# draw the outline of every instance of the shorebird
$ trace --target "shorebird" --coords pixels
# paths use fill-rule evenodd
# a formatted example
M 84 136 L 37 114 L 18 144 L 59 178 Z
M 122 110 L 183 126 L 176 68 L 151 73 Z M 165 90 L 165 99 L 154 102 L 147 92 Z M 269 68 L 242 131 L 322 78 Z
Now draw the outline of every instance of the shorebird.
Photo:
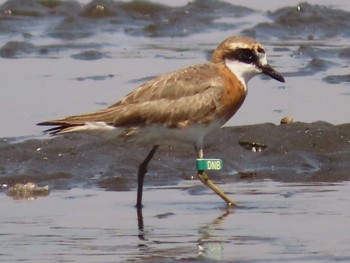
M 187 67 L 153 79 L 142 85 L 111 106 L 95 112 L 67 117 L 62 119 L 46 121 L 37 124 L 56 126 L 48 130 L 53 135 L 59 135 L 76 132 L 84 132 L 97 134 L 102 137 L 117 141 L 147 144 L 153 146 L 145 159 L 138 167 L 138 182 L 136 207 L 141 208 L 144 177 L 147 172 L 147 167 L 159 146 L 163 144 L 175 144 L 179 143 L 192 144 L 196 151 L 198 160 L 203 158 L 203 145 L 204 137 L 210 132 L 224 125 L 236 112 L 242 104 L 247 94 L 247 83 L 253 77 L 259 74 L 265 74 L 276 80 L 281 82 L 285 81 L 282 75 L 276 71 L 268 64 L 264 47 L 254 39 L 241 36 L 236 36 L 228 38 L 217 46 L 209 63 L 199 64 Z M 198 171 L 198 176 L 201 182 L 210 188 L 217 194 L 230 206 L 236 206 L 235 202 L 231 199 L 209 179 L 205 171 Z

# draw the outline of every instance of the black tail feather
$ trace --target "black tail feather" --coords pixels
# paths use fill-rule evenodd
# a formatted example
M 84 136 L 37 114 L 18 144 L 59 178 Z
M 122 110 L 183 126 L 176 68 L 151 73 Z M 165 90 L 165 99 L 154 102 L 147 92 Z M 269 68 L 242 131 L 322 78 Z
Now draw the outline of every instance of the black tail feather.
M 42 123 L 37 123 L 37 125 L 42 126 L 57 126 L 43 131 L 44 133 L 48 133 L 53 136 L 56 135 L 58 135 L 58 133 L 70 127 L 77 126 L 79 126 L 79 124 L 66 124 L 50 122 L 40 122 Z

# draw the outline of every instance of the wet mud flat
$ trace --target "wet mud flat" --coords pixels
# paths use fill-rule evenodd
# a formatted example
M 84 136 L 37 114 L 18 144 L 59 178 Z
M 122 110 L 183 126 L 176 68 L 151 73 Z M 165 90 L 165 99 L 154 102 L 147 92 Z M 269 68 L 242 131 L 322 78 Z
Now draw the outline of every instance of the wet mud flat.
M 227 208 L 219 198 L 197 180 L 189 180 L 195 173 L 195 153 L 192 147 L 161 147 L 150 166 L 145 182 L 144 206 L 141 216 L 134 207 L 136 196 L 136 168 L 150 147 L 104 143 L 80 135 L 16 142 L 16 139 L 1 139 L 0 148 L 1 185 L 10 185 L 31 181 L 41 186 L 48 185 L 51 189 L 49 195 L 18 200 L 8 197 L 4 186 L 0 199 L 3 212 L 0 221 L 2 228 L 0 262 L 45 262 L 49 259 L 58 262 L 193 262 L 199 261 L 210 262 L 218 260 L 240 262 L 348 262 L 350 258 L 348 247 L 350 240 L 349 220 L 350 188 L 350 124 L 334 125 L 322 122 L 310 123 L 295 123 L 283 125 L 264 124 L 223 128 L 209 135 L 206 141 L 206 156 L 224 159 L 224 171 L 209 174 L 213 180 L 241 206 L 237 208 Z
M 221 158 L 224 162 L 224 170 L 214 176 L 216 180 L 263 179 L 267 178 L 284 182 L 326 181 L 336 182 L 350 179 L 350 124 L 334 125 L 325 122 L 305 123 L 295 123 L 282 125 L 264 124 L 233 127 L 226 127 L 212 133 L 206 138 L 205 157 L 210 158 Z M 146 156 L 151 146 L 127 144 L 122 144 L 111 141 L 104 141 L 92 136 L 80 135 L 74 135 L 40 140 L 28 140 L 21 142 L 15 142 L 16 139 L 1 139 L 0 146 L 1 155 L 0 164 L 0 182 L 9 186 L 18 183 L 30 182 L 47 184 L 53 189 L 65 189 L 75 187 L 101 187 L 107 190 L 125 191 L 135 187 L 135 177 L 138 166 Z M 170 185 L 195 175 L 195 162 L 196 154 L 191 144 L 187 146 L 162 146 L 150 164 L 149 173 L 146 181 L 151 185 Z
M 224 169 L 215 175 L 215 180 L 223 182 L 242 179 L 259 180 L 267 178 L 284 182 L 338 182 L 350 179 L 350 124 L 334 125 L 323 122 L 313 123 L 295 123 L 282 125 L 266 124 L 231 127 L 226 127 L 212 133 L 206 138 L 205 157 L 210 158 L 221 158 L 224 163 Z M 15 142 L 16 139 L 2 139 L 0 145 L 1 156 L 0 161 L 0 183 L 10 186 L 16 183 L 22 183 L 29 182 L 47 184 L 53 189 L 67 189 L 75 187 L 100 187 L 107 190 L 124 191 L 135 187 L 137 167 L 144 159 L 151 147 L 144 145 L 121 144 L 111 141 L 104 141 L 92 136 L 82 135 L 74 135 L 40 140 L 28 140 L 21 142 Z M 196 155 L 192 145 L 182 146 L 162 146 L 150 164 L 146 182 L 150 185 L 170 185 L 195 176 L 195 161 Z

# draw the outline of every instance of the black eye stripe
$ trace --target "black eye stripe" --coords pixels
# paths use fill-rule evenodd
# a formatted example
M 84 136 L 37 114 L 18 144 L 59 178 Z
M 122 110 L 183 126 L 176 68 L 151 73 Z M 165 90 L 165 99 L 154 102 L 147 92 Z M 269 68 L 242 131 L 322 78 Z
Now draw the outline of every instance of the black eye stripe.
M 242 48 L 241 49 L 237 49 L 226 55 L 228 59 L 237 60 L 246 63 L 257 63 L 259 59 L 255 52 L 250 49 L 246 49 Z

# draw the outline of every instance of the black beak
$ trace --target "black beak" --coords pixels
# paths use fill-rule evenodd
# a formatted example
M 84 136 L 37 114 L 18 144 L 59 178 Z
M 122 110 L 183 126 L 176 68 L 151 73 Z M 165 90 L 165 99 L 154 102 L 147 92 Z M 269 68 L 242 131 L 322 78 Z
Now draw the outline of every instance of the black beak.
M 284 83 L 285 81 L 284 77 L 279 73 L 273 69 L 270 65 L 267 64 L 263 66 L 261 65 L 260 67 L 262 71 L 262 73 L 271 77 L 276 80 Z

